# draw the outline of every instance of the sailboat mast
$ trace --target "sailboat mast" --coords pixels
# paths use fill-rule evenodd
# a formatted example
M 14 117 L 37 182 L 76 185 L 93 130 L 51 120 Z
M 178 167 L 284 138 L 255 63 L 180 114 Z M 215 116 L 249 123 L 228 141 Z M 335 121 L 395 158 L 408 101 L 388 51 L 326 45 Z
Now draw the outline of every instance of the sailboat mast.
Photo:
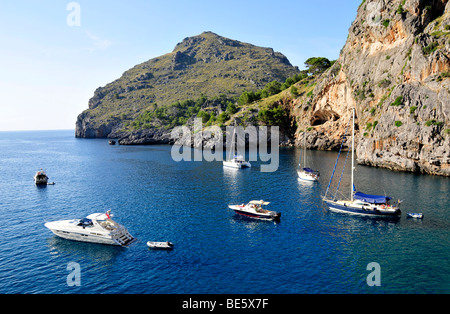
M 355 124 L 355 110 L 353 107 L 352 112 L 352 122 L 353 120 L 352 127 L 352 143 L 351 168 L 351 184 L 350 188 L 351 192 L 351 201 L 353 201 L 354 200 L 353 195 L 354 177 L 353 172 L 354 174 L 354 142 Z
M 303 150 L 303 167 L 306 167 L 306 133 L 304 133 L 304 142 L 303 147 L 304 145 Z
M 236 120 L 234 120 L 234 124 L 232 137 L 231 138 L 230 153 L 228 159 L 229 161 L 232 160 L 232 156 L 238 155 L 237 154 L 237 139 L 235 139 L 236 125 Z M 236 147 L 236 152 L 235 150 Z

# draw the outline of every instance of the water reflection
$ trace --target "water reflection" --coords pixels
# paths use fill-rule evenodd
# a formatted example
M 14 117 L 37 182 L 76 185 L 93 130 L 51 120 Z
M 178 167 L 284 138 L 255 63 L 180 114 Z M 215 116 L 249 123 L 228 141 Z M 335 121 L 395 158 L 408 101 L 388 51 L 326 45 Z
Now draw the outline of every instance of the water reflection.
M 68 240 L 54 236 L 47 239 L 47 244 L 51 257 L 68 256 L 74 260 L 88 260 L 91 262 L 100 262 L 110 264 L 117 258 L 117 256 L 126 251 L 126 248 L 118 246 L 106 245 Z
M 234 222 L 239 223 L 243 225 L 247 228 L 251 230 L 255 230 L 261 226 L 267 224 L 272 225 L 276 225 L 281 223 L 281 219 L 279 220 L 272 220 L 256 219 L 237 214 L 235 213 L 232 218 Z

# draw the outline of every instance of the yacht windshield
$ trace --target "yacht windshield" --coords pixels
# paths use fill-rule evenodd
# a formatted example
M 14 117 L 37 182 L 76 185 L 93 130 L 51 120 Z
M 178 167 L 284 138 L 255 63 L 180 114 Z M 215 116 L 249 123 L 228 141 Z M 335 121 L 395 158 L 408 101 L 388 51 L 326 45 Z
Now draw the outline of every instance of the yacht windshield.
M 87 218 L 82 218 L 84 219 L 80 219 L 80 222 L 79 220 L 78 226 L 83 226 L 83 227 L 87 226 L 91 226 L 93 225 L 92 220 Z

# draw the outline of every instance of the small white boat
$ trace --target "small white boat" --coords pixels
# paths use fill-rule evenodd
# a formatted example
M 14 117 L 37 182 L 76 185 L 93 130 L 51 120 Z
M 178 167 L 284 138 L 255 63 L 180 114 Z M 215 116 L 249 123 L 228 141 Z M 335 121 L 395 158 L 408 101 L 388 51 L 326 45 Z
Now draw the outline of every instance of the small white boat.
M 41 169 L 38 171 L 37 171 L 34 177 L 35 184 L 38 185 L 47 185 L 48 183 L 48 178 L 45 172 Z
M 298 169 L 297 171 L 299 179 L 307 181 L 318 181 L 320 174 L 318 171 L 315 171 L 309 168 L 301 168 L 303 169 Z
M 62 238 L 78 241 L 112 245 L 127 246 L 136 240 L 127 230 L 124 226 L 116 222 L 111 219 L 110 210 L 105 213 L 94 213 L 82 219 L 63 220 L 45 223 L 45 226 L 49 229 L 56 235 Z
M 168 241 L 164 242 L 157 242 L 149 241 L 148 240 L 147 245 L 149 248 L 160 249 L 172 249 L 174 245 L 172 243 Z
M 299 160 L 299 162 L 297 172 L 299 180 L 300 179 L 306 181 L 314 182 L 319 180 L 320 172 L 312 169 L 308 167 L 300 167 L 301 163 Z M 306 136 L 307 135 L 303 134 L 304 141 L 303 154 L 303 165 L 306 165 Z
M 410 218 L 421 219 L 423 218 L 423 214 L 421 213 L 407 213 L 407 217 Z
M 281 216 L 281 213 L 267 210 L 262 208 L 263 206 L 271 204 L 262 200 L 258 201 L 254 200 L 249 202 L 248 204 L 234 205 L 229 205 L 229 208 L 234 210 L 237 214 L 248 217 L 253 218 L 267 220 L 279 220 Z
M 247 168 L 251 168 L 251 163 L 243 158 L 243 156 L 239 156 L 235 155 L 234 158 L 227 160 L 223 161 L 223 166 L 226 167 L 234 168 L 238 169 Z
M 226 167 L 237 169 L 247 168 L 251 168 L 251 166 L 250 162 L 245 160 L 243 156 L 235 154 L 233 158 L 231 157 L 233 153 L 233 149 L 231 152 L 230 150 L 230 154 L 227 159 L 223 161 L 223 166 Z M 234 146 L 234 143 L 235 136 L 236 130 L 236 122 L 235 120 L 235 125 L 233 129 L 233 133 L 231 137 L 232 142 Z

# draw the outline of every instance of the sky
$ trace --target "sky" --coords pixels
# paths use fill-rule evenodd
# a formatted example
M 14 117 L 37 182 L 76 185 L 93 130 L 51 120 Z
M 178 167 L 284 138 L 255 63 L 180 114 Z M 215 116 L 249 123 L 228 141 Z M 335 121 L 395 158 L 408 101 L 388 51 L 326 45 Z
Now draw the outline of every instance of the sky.
M 60 0 L 32 1 L 18 0 L 12 1 L 0 0 L 0 131 L 74 129 L 77 116 L 88 107 L 88 102 L 97 88 L 115 80 L 133 66 L 169 52 L 186 37 L 198 35 L 205 31 L 210 31 L 225 37 L 263 47 L 269 47 L 284 54 L 292 64 L 303 70 L 305 60 L 314 56 L 321 56 L 335 61 L 347 38 L 349 28 L 356 15 L 361 0 L 324 0 L 320 1 L 300 0 L 295 1 L 239 0 L 216 1 L 212 0 L 131 0 L 127 1 L 111 0 L 68 1 Z

